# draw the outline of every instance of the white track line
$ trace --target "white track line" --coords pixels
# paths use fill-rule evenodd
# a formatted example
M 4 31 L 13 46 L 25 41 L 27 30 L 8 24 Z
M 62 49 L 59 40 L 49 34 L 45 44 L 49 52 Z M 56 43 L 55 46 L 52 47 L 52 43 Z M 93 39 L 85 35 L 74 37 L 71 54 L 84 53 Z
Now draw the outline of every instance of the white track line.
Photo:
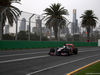
M 43 56 L 32 57 L 26 58 L 16 59 L 12 60 L 0 61 L 0 65 L 2 63 L 6 63 L 10 62 L 19 61 L 26 60 L 39 58 L 48 57 L 50 55 L 45 55 Z
M 76 62 L 82 60 L 89 58 L 95 57 L 96 56 L 100 56 L 100 54 L 98 54 L 96 55 L 90 56 L 83 58 L 71 61 L 64 63 L 56 65 L 42 69 L 35 71 L 27 74 L 25 75 L 30 75 L 34 74 L 47 70 L 58 67 L 69 64 L 70 63 Z
M 50 55 L 44 55 L 42 56 L 30 57 L 26 58 L 14 59 L 12 60 L 0 61 L 0 63 L 5 63 L 18 61 L 26 60 L 39 58 L 48 57 Z M 79 51 L 80 53 L 83 52 L 88 52 L 86 51 Z M 97 51 L 95 50 L 90 50 L 93 51 Z M 41 52 L 36 52 L 39 53 L 43 53 Z M 89 49 L 88 51 L 90 51 Z M 35 52 L 34 54 L 36 54 Z M 25 55 L 24 53 L 23 55 Z M 20 54 L 19 53 L 19 55 L 20 55 Z
M 17 54 L 5 55 L 0 56 L 1 57 L 7 57 L 10 56 L 8 57 L 13 56 L 18 56 L 25 55 L 34 54 L 47 53 L 49 52 L 47 51 L 43 52 L 39 52 L 31 53 L 27 53 Z M 95 50 L 90 50 L 80 51 L 78 52 L 82 52 L 95 51 L 100 51 L 97 49 Z
M 4 57 L 13 56 L 17 56 L 24 55 L 35 54 L 46 53 L 47 53 L 47 51 L 45 52 L 39 52 L 31 53 L 27 53 L 17 54 L 5 55 L 0 56 L 0 57 Z

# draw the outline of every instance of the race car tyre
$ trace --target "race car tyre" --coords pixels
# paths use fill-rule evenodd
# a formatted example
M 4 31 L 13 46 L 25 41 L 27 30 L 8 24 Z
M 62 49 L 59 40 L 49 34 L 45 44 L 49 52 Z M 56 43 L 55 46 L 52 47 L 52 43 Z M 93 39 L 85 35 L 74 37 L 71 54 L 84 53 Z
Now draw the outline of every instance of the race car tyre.
M 54 53 L 56 51 L 54 50 L 56 49 L 52 48 L 51 47 L 50 52 Z
M 74 54 L 78 54 L 78 48 L 74 48 L 73 51 Z
M 70 49 L 67 49 L 68 56 L 70 56 Z

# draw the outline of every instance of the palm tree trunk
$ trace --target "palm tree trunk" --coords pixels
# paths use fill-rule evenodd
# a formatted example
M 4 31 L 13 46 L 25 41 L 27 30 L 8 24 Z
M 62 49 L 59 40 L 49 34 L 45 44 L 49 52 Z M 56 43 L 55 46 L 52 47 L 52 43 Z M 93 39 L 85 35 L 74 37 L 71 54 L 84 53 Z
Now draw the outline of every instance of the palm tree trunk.
M 87 39 L 89 42 L 90 38 L 90 26 L 87 27 L 87 33 L 88 31 L 87 35 Z
M 58 38 L 57 34 L 58 32 L 58 28 L 55 24 L 53 27 L 55 37 L 56 41 Z

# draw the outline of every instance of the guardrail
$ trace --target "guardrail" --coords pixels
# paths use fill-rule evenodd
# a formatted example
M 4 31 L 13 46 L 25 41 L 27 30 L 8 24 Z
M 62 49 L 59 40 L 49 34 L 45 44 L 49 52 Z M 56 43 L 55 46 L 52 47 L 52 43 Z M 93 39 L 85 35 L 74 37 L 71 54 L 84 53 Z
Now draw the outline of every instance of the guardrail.
M 11 49 L 23 49 L 36 48 L 47 48 L 56 47 L 60 47 L 64 45 L 64 43 L 71 43 L 75 45 L 77 47 L 89 47 L 93 46 L 91 47 L 98 46 L 98 43 L 96 42 L 62 42 L 54 41 L 56 42 L 52 41 L 0 41 L 0 50 Z

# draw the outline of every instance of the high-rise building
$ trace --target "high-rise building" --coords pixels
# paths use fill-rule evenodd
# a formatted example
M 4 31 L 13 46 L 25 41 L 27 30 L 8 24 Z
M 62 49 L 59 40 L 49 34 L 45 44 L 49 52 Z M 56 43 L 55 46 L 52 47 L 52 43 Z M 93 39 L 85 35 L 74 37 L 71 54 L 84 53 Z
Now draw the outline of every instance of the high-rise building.
M 40 18 L 39 16 L 37 20 L 36 18 L 36 27 L 39 28 L 40 26 Z
M 32 29 L 32 33 L 37 33 L 38 28 L 37 27 L 33 27 Z
M 46 27 L 42 27 L 42 32 L 44 35 L 45 36 L 49 36 L 50 34 L 49 29 Z
M 5 34 L 9 34 L 9 25 L 5 25 Z
M 27 25 L 27 31 L 29 31 L 29 25 Z M 30 27 L 30 33 L 31 31 L 31 25 Z
M 20 25 L 19 29 L 19 33 L 21 31 L 26 31 L 26 20 L 27 19 L 23 18 Z
M 61 34 L 66 34 L 64 33 L 69 34 L 69 28 L 67 27 L 65 27 L 61 29 Z
M 76 9 L 73 9 L 73 23 L 77 24 L 76 23 Z
M 73 12 L 73 21 L 71 25 L 71 32 L 72 34 L 77 33 L 79 33 L 78 20 L 76 18 L 76 9 L 74 9 Z
M 37 20 L 36 18 L 36 31 L 37 35 L 39 35 L 41 30 L 40 29 L 40 25 L 41 21 L 39 16 Z

